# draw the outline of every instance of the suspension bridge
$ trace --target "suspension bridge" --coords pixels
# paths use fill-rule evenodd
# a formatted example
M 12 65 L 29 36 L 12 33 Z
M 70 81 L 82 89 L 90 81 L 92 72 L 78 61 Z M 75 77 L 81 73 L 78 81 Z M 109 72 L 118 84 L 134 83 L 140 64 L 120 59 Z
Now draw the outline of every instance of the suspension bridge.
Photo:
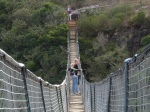
M 115 71 L 117 72 L 112 73 L 105 79 L 100 82 L 91 83 L 86 80 L 82 71 L 80 71 L 81 80 L 79 86 L 79 95 L 71 95 L 70 89 L 71 85 L 70 75 L 66 70 L 66 77 L 60 85 L 53 85 L 43 80 L 42 78 L 38 77 L 26 68 L 25 64 L 19 63 L 11 57 L 11 56 L 1 49 L 0 50 L 0 112 L 150 112 L 150 45 L 143 49 L 140 53 L 135 55 L 134 57 L 125 59 L 122 68 Z M 68 34 L 68 55 L 67 70 L 70 66 L 70 62 L 74 62 L 74 58 L 78 58 L 80 62 L 80 57 L 78 39 L 78 34 L 75 21 L 69 21 L 68 24 L 69 29 Z M 81 64 L 79 62 L 79 68 L 82 69 Z

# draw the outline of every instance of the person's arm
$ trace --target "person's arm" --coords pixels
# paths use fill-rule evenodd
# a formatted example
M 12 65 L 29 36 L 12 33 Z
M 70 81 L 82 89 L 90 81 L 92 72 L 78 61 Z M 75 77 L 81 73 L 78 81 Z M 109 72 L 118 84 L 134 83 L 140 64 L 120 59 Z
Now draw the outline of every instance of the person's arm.
M 73 67 L 70 68 L 75 71 L 77 70 L 79 70 Z
M 79 69 L 74 68 L 72 69 L 75 71 L 82 71 L 78 68 Z
M 72 68 L 68 68 L 68 71 L 72 70 L 70 69 Z

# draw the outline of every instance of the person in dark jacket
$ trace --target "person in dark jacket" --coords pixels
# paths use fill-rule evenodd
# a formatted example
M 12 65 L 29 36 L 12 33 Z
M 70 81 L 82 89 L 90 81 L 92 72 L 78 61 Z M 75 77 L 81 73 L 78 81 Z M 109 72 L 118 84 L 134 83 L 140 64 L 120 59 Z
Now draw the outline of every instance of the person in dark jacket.
M 75 71 L 75 75 L 79 76 L 78 77 L 78 85 L 79 85 L 80 73 L 79 75 L 78 71 L 81 71 L 78 66 L 79 62 L 79 61 L 76 57 L 75 61 L 74 68 L 78 70 Z
M 70 74 L 72 78 L 72 94 L 78 94 L 78 75 L 76 75 L 76 71 L 78 71 L 78 69 L 74 68 L 75 63 L 71 63 L 70 67 L 71 66 L 68 70 L 69 72 L 70 70 Z

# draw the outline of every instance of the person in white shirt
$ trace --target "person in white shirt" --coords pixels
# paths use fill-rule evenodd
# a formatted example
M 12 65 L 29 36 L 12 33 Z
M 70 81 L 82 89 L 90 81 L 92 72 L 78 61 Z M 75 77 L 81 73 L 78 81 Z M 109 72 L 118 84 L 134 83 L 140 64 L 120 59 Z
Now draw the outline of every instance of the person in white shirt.
M 67 10 L 69 17 L 68 19 L 71 20 L 72 10 L 70 5 L 69 5 Z

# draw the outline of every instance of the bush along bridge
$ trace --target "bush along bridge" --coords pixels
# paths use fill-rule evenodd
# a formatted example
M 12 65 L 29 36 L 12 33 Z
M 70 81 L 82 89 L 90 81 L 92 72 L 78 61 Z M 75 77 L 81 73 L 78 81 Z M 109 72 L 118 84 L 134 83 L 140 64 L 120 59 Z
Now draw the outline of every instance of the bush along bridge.
M 66 71 L 66 76 L 62 83 L 58 85 L 53 85 L 43 80 L 42 78 L 38 77 L 26 68 L 25 64 L 20 63 L 15 60 L 9 55 L 4 51 L 0 48 L 0 112 L 149 112 L 150 110 L 150 45 L 146 46 L 140 53 L 131 58 L 128 58 L 124 60 L 122 68 L 119 68 L 116 72 L 112 73 L 106 78 L 99 82 L 91 83 L 86 80 L 82 71 L 80 71 L 81 78 L 80 82 L 79 89 L 80 94 L 76 95 L 71 95 L 70 88 L 71 82 L 70 78 L 70 74 Z M 76 26 L 76 22 L 72 20 L 68 22 L 69 31 L 68 32 L 68 55 L 67 70 L 70 66 L 70 63 L 74 61 L 74 58 L 78 58 L 80 62 L 80 57 L 78 39 L 78 34 Z M 79 68 L 82 69 L 81 64 L 79 62 Z

